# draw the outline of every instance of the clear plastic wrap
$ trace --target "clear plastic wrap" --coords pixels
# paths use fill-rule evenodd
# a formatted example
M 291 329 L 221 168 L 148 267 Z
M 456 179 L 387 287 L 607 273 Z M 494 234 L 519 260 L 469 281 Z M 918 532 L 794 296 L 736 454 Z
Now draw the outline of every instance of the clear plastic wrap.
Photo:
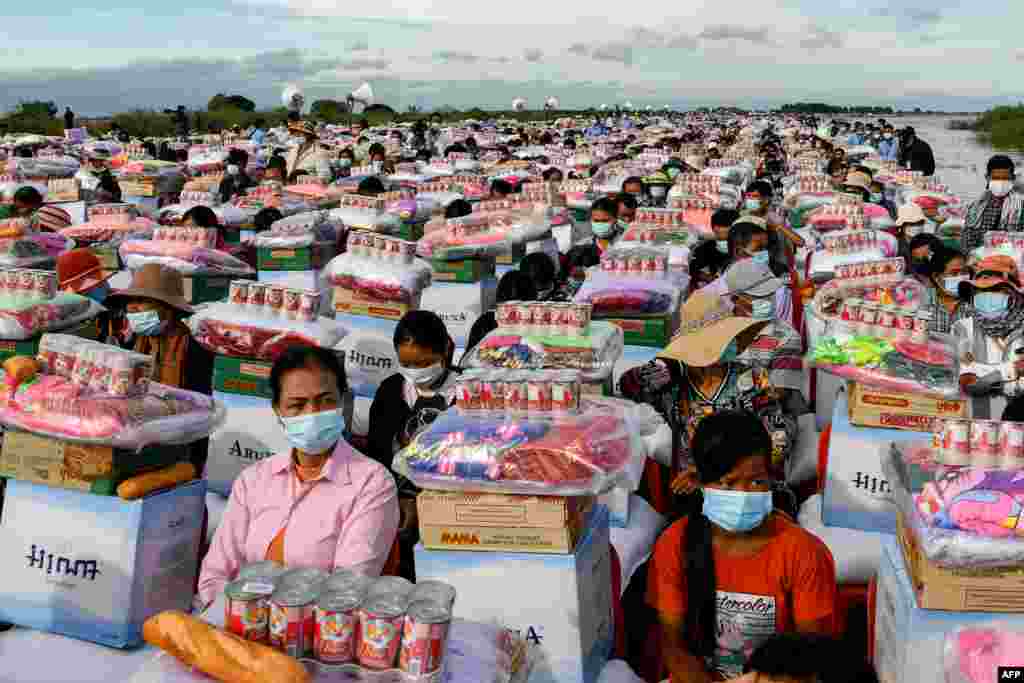
M 360 292 L 379 300 L 401 302 L 410 302 L 431 284 L 433 271 L 429 263 L 418 259 L 409 264 L 368 258 L 347 252 L 332 259 L 325 268 L 326 279 L 333 285 Z
M 840 266 L 857 263 L 898 257 L 898 243 L 895 237 L 883 231 L 848 231 L 843 230 L 830 233 L 824 238 L 830 245 L 835 244 L 834 248 L 820 249 L 811 253 L 808 259 L 807 272 L 810 277 L 819 280 L 833 275 Z M 860 242 L 859 246 L 850 246 L 851 240 L 855 243 Z M 872 234 L 867 236 L 867 232 Z
M 320 317 L 313 322 L 263 316 L 232 303 L 218 302 L 206 306 L 200 311 L 186 320 L 194 339 L 207 349 L 216 354 L 272 361 L 286 349 L 295 345 L 317 346 L 331 349 L 347 335 L 347 329 L 330 318 Z
M 936 464 L 930 439 L 893 445 L 882 452 L 882 469 L 893 490 L 893 499 L 922 554 L 933 564 L 950 569 L 1005 568 L 1024 564 L 1024 529 L 1019 528 L 1021 505 L 1018 499 L 1024 486 L 1021 472 L 945 466 Z
M 59 231 L 60 235 L 79 244 L 96 243 L 107 243 L 118 244 L 122 241 L 129 239 L 151 239 L 154 228 L 158 227 L 157 223 L 146 218 L 135 218 L 121 222 L 88 222 L 66 228 Z
M 1022 662 L 1022 653 L 1024 649 L 1024 630 L 1020 626 L 998 621 L 994 621 L 988 624 L 959 627 L 946 634 L 943 645 L 943 667 L 945 674 L 945 683 L 1001 683 L 1012 678 L 998 678 L 999 667 L 1020 669 Z
M 151 382 L 146 395 L 134 397 L 119 397 L 95 393 L 63 377 L 46 374 L 19 386 L 0 409 L 0 420 L 5 426 L 59 439 L 130 449 L 140 449 L 151 443 L 173 444 L 188 443 L 208 437 L 224 420 L 226 409 L 221 403 L 208 396 Z M 0 378 L 6 378 L 0 370 Z
M 332 219 L 342 222 L 352 229 L 365 230 L 387 234 L 398 234 L 403 226 L 403 222 L 398 215 L 352 207 L 343 207 L 330 210 L 329 214 Z
M 438 260 L 458 260 L 504 254 L 512 246 L 547 237 L 550 232 L 550 221 L 545 211 L 508 210 L 472 214 L 465 217 L 447 220 L 445 230 L 435 230 L 424 236 L 418 243 L 418 254 L 423 257 Z
M 119 249 L 120 256 L 129 270 L 137 270 L 147 263 L 158 263 L 185 274 L 213 274 L 248 275 L 255 272 L 253 268 L 239 259 L 221 251 L 182 242 L 143 240 L 129 240 L 122 243 Z
M 29 301 L 0 295 L 0 339 L 9 340 L 27 340 L 41 333 L 66 329 L 97 316 L 107 310 L 103 306 L 85 297 L 76 294 L 62 293 L 52 299 L 40 301 Z
M 621 357 L 624 347 L 624 337 L 622 329 L 615 325 L 604 321 L 591 321 L 588 336 L 577 337 L 563 336 L 541 336 L 509 334 L 500 327 L 490 333 L 473 349 L 464 356 L 461 362 L 462 367 L 504 368 L 511 369 L 568 369 L 581 370 L 583 379 L 588 382 L 601 381 L 609 377 L 617 360 Z
M 465 412 L 455 408 L 443 413 L 395 457 L 393 469 L 423 488 L 533 495 L 598 495 L 624 482 L 632 459 L 646 457 L 646 448 L 640 435 L 653 433 L 658 427 L 648 411 L 639 410 L 636 404 L 624 400 L 585 398 L 579 414 L 553 415 L 549 413 L 518 416 L 506 413 L 489 414 L 476 411 Z
M 594 318 L 609 317 L 631 317 L 660 316 L 673 313 L 678 310 L 682 291 L 677 280 L 665 276 L 657 279 L 640 276 L 610 274 L 602 271 L 591 271 L 580 289 L 574 297 L 574 302 L 592 304 Z
M 58 256 L 74 247 L 73 241 L 55 233 L 36 233 L 21 237 L 5 239 L 0 239 L 0 268 L 52 268 Z

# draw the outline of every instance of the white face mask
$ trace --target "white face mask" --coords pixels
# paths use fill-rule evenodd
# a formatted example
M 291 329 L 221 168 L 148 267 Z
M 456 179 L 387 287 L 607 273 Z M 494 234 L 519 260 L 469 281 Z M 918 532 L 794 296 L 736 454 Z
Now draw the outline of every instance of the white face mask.
M 942 287 L 946 293 L 952 296 L 958 296 L 959 288 L 959 284 L 970 279 L 966 276 L 960 275 L 958 276 L 947 276 L 942 279 Z
M 716 247 L 719 252 L 723 254 L 728 254 L 728 240 L 716 240 Z
M 652 186 L 650 190 L 652 197 L 656 198 L 660 198 L 665 196 L 667 188 L 663 186 Z
M 228 165 L 226 170 L 228 174 L 233 176 L 239 174 L 239 167 L 236 165 Z
M 428 387 L 436 382 L 443 374 L 445 370 L 444 365 L 439 362 L 427 367 L 421 368 L 407 368 L 403 366 L 400 373 L 410 382 L 419 387 Z
M 989 183 L 989 189 L 992 194 L 997 197 L 1005 197 L 1013 190 L 1013 182 L 1009 180 L 991 180 Z

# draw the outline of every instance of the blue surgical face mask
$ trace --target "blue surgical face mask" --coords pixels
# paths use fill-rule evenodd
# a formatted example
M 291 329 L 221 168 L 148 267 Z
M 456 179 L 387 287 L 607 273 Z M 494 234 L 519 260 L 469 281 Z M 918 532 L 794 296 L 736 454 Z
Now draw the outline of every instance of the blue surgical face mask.
M 943 278 L 942 283 L 943 290 L 948 294 L 952 296 L 959 296 L 959 284 L 970 279 L 964 275 L 959 275 L 957 276 L 947 276 Z
M 283 417 L 279 418 L 284 429 L 286 437 L 293 447 L 307 454 L 320 454 L 332 448 L 341 438 L 345 429 L 345 421 L 342 412 L 338 409 L 325 411 L 293 417 Z
M 871 193 L 869 197 L 869 202 L 875 204 L 879 204 L 883 201 L 883 197 L 881 193 Z
M 728 254 L 729 251 L 728 242 L 727 240 L 716 240 L 716 248 L 720 253 L 724 254 Z
M 744 207 L 748 210 L 753 211 L 757 211 L 761 209 L 762 205 L 761 200 L 757 199 L 746 199 L 744 202 Z
M 88 291 L 83 293 L 83 295 L 97 303 L 103 303 L 109 295 L 111 290 L 109 283 L 105 281 L 94 287 Z
M 749 532 L 760 526 L 773 510 L 772 492 L 747 492 L 705 488 L 703 492 L 703 515 L 718 527 L 731 532 Z
M 734 338 L 723 351 L 718 362 L 721 364 L 727 364 L 735 361 L 738 356 L 738 343 Z
M 339 161 L 339 166 L 342 168 L 350 168 L 352 165 L 352 160 L 348 158 L 341 158 Z
M 610 236 L 614 233 L 616 224 L 612 222 L 591 222 L 593 234 L 600 238 L 606 238 Z
M 979 292 L 975 294 L 973 302 L 975 308 L 982 317 L 993 318 L 1005 314 L 1009 306 L 1009 295 L 1003 292 Z
M 130 327 L 133 333 L 140 336 L 157 336 L 163 332 L 165 325 L 161 319 L 157 311 L 152 310 L 134 313 L 128 312 L 126 316 Z
M 770 259 L 770 255 L 768 251 L 763 251 L 757 252 L 751 255 L 751 260 L 755 263 L 763 265 L 769 265 Z
M 760 320 L 769 320 L 773 319 L 775 310 L 775 303 L 774 298 L 765 298 L 761 299 L 754 299 L 752 302 L 752 318 Z

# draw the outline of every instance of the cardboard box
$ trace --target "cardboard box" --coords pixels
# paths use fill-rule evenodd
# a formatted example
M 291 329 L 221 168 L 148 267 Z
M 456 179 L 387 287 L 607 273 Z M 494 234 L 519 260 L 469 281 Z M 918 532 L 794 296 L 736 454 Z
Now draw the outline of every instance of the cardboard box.
M 424 230 L 425 222 L 402 222 L 400 229 L 394 236 L 406 241 L 419 241 L 424 235 Z
M 667 346 L 675 332 L 677 326 L 673 316 L 665 315 L 656 317 L 642 318 L 601 318 L 605 321 L 620 327 L 623 331 L 625 345 L 654 348 L 660 351 Z
M 119 270 L 121 266 L 119 252 L 117 248 L 106 244 L 101 245 L 95 245 L 88 248 L 99 260 L 103 270 Z
M 935 418 L 968 418 L 968 403 L 964 400 L 941 399 L 914 394 L 879 391 L 850 381 L 847 388 L 849 419 L 852 424 L 860 426 L 888 428 L 932 433 Z
M 419 308 L 436 313 L 443 321 L 456 346 L 466 346 L 473 326 L 481 314 L 494 308 L 496 299 L 497 279 L 489 278 L 475 283 L 435 283 L 423 291 Z
M 49 438 L 18 431 L 7 431 L 4 435 L 0 461 L 0 477 L 20 480 L 107 496 L 116 496 L 116 488 L 122 481 L 138 474 L 168 466 L 188 458 L 187 446 L 150 445 L 138 452 L 105 446 L 87 445 Z
M 421 540 L 425 547 L 434 550 L 498 551 L 559 554 L 572 553 L 585 528 L 594 504 L 594 497 L 560 497 L 516 496 L 496 494 L 470 494 L 436 491 L 423 491 L 417 498 Z
M 210 435 L 207 461 L 204 475 L 210 490 L 225 496 L 229 496 L 234 481 L 246 467 L 279 453 L 290 453 L 291 447 L 273 411 L 270 398 L 231 393 L 215 390 L 212 398 L 223 402 L 227 409 L 226 421 Z
M 958 570 L 947 569 L 934 564 L 922 553 L 901 512 L 898 516 L 897 536 L 907 571 L 915 592 L 917 604 L 921 609 L 934 610 L 985 612 L 1005 612 L 1024 613 L 1024 568 L 1008 569 Z
M 456 618 L 488 623 L 496 621 L 520 632 L 535 651 L 536 658 L 529 683 L 595 683 L 609 656 L 612 644 L 611 587 L 607 511 L 596 505 L 593 522 L 571 555 L 547 555 L 530 553 L 435 551 L 417 545 L 414 557 L 418 580 L 437 579 L 453 585 L 459 595 L 453 610 Z
M 218 354 L 214 359 L 212 384 L 215 391 L 239 395 L 268 399 L 272 398 L 272 394 L 269 380 L 272 367 L 271 363 L 264 361 L 235 358 Z
M 373 399 L 381 382 L 399 371 L 399 365 L 393 342 L 394 332 L 397 325 L 397 321 L 371 317 L 338 313 L 335 319 L 350 331 L 337 345 L 336 349 L 342 356 L 348 385 L 353 396 Z
M 838 527 L 893 534 L 896 529 L 896 506 L 892 498 L 893 488 L 883 470 L 882 457 L 892 443 L 919 440 L 927 437 L 921 433 L 901 430 L 855 427 L 850 424 L 846 395 L 843 391 L 835 401 L 822 507 L 823 520 L 826 526 Z
M 507 250 L 501 254 L 497 255 L 495 260 L 497 265 L 514 266 L 526 255 L 526 243 L 519 243 L 509 246 Z
M 882 556 L 878 573 L 874 641 L 875 645 L 873 662 L 882 683 L 930 683 L 946 680 L 943 664 L 945 635 L 956 628 L 987 625 L 997 621 L 1014 630 L 1024 629 L 1024 614 L 994 614 L 986 612 L 961 612 L 926 610 L 917 605 L 911 580 L 904 564 L 898 542 L 893 537 L 882 540 Z
M 7 482 L 0 534 L 0 576 L 0 620 L 29 628 L 53 632 L 118 648 L 134 647 L 142 642 L 141 628 L 145 619 L 164 610 L 190 611 L 196 574 L 206 485 L 200 480 L 135 501 L 129 501 L 14 480 Z
M 336 251 L 334 243 L 316 243 L 308 247 L 294 248 L 281 248 L 261 247 L 257 249 L 257 267 L 259 271 L 267 270 L 280 271 L 300 271 L 319 270 L 334 257 Z
M 409 311 L 418 309 L 420 305 L 420 295 L 417 295 L 411 303 L 401 303 L 376 300 L 351 290 L 341 287 L 335 287 L 333 291 L 334 312 L 380 318 L 398 321 Z
M 226 300 L 230 282 L 237 279 L 246 279 L 240 277 L 216 275 L 192 275 L 184 277 L 183 282 L 185 299 L 192 304 L 210 303 Z
M 456 261 L 441 261 L 435 260 L 431 261 L 434 283 L 474 283 L 486 279 L 495 278 L 496 269 L 495 259 L 465 259 Z
M 160 193 L 157 188 L 157 184 L 155 179 L 128 180 L 122 179 L 117 182 L 123 195 L 128 196 L 152 198 L 158 197 Z

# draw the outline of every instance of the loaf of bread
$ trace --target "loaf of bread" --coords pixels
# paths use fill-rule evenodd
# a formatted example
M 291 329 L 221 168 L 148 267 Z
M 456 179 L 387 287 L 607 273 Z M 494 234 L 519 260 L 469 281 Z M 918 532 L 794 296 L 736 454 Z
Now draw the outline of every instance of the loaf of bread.
M 309 683 L 311 677 L 302 664 L 296 660 L 267 646 L 249 641 L 225 632 L 202 621 L 178 611 L 165 611 L 146 620 L 143 626 L 143 636 L 146 642 L 163 650 L 185 664 L 198 670 L 223 683 Z
M 33 379 L 38 375 L 39 369 L 38 364 L 34 358 L 27 356 L 14 356 L 4 361 L 2 367 L 6 376 L 7 384 L 14 386 L 18 386 Z
M 172 488 L 180 484 L 191 481 L 197 477 L 196 467 L 190 462 L 180 462 L 173 465 L 126 479 L 117 488 L 117 495 L 124 500 L 135 500 L 146 496 L 155 491 Z

